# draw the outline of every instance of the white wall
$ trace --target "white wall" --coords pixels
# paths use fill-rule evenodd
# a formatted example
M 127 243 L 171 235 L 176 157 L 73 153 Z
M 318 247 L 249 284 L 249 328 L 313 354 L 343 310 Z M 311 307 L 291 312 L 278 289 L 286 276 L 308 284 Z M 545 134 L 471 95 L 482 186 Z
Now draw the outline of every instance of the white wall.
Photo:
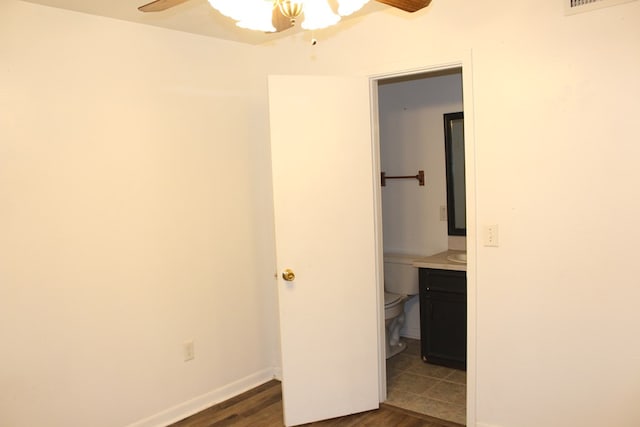
M 468 244 L 474 246 L 470 267 L 475 273 L 477 360 L 476 408 L 478 426 L 526 427 L 571 425 L 590 426 L 609 425 L 633 427 L 640 423 L 640 409 L 636 403 L 640 390 L 640 344 L 633 333 L 640 320 L 640 283 L 627 255 L 637 253 L 640 231 L 635 225 L 640 215 L 640 181 L 638 132 L 635 117 L 640 96 L 640 1 L 565 18 L 562 1 L 434 1 L 427 10 L 410 17 L 394 11 L 377 13 L 324 32 L 317 31 L 318 45 L 311 48 L 308 35 L 295 36 L 270 47 L 272 73 L 342 74 L 370 74 L 442 64 L 463 54 L 472 56 L 471 80 L 474 111 L 473 126 L 476 165 L 472 175 L 476 193 L 474 228 L 490 224 L 500 225 L 500 248 L 482 247 L 474 236 L 468 236 Z
M 385 252 L 394 252 L 423 255 L 430 255 L 448 249 L 447 222 L 440 220 L 440 206 L 447 205 L 443 114 L 462 110 L 462 89 L 461 74 L 449 75 L 439 75 L 381 84 L 378 90 L 379 102 L 380 154 L 381 169 L 391 176 L 416 175 L 419 169 L 425 171 L 425 186 L 419 186 L 417 180 L 389 180 L 382 190 L 382 204 Z
M 0 2 L 0 323 L 0 425 L 8 427 L 35 426 L 92 426 L 159 425 L 269 379 L 278 365 L 269 159 L 264 73 L 236 65 L 248 63 L 257 48 L 12 1 Z M 182 344 L 191 339 L 195 341 L 195 360 L 183 363 Z
M 379 84 L 378 93 L 380 145 L 380 168 L 390 176 L 415 175 L 419 169 L 425 172 L 425 186 L 419 186 L 417 180 L 389 180 L 382 190 L 383 235 L 384 253 L 401 253 L 427 256 L 446 250 L 448 246 L 447 222 L 440 219 L 440 206 L 447 206 L 443 114 L 462 111 L 462 84 L 460 72 L 446 75 L 436 74 L 413 79 L 393 79 Z M 405 304 L 406 322 L 401 332 L 403 336 L 420 339 L 419 297 L 414 297 Z

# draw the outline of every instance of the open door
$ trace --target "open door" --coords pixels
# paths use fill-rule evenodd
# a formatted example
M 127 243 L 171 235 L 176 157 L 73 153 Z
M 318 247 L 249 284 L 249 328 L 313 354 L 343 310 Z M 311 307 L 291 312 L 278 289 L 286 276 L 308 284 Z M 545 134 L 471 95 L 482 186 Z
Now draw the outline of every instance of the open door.
M 282 360 L 283 394 L 285 425 L 291 426 L 377 408 L 379 404 L 378 335 L 378 290 L 377 279 L 374 188 L 378 183 L 373 170 L 369 81 L 365 78 L 301 76 L 270 76 L 269 81 L 271 135 Z

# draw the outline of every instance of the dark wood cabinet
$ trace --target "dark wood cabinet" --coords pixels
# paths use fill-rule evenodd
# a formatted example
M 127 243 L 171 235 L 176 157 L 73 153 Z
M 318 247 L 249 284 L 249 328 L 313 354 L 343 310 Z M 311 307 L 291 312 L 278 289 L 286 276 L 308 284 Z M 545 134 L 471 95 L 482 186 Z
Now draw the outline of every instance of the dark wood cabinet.
M 421 345 L 422 357 L 425 362 L 466 370 L 466 328 L 467 322 L 466 305 L 466 271 L 461 271 L 421 268 L 419 269 Z

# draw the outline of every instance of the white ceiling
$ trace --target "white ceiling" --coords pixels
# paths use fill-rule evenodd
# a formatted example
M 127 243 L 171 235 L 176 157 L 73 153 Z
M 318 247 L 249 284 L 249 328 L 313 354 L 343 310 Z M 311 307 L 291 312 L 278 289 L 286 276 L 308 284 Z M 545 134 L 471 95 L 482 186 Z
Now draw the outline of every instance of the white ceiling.
M 269 34 L 238 28 L 232 20 L 222 15 L 212 8 L 206 0 L 191 0 L 162 12 L 148 13 L 141 13 L 137 8 L 142 5 L 150 2 L 152 0 L 22 0 L 32 3 L 118 19 L 133 22 L 161 27 L 223 39 L 252 44 L 258 44 L 289 35 L 296 31 L 300 31 L 299 26 L 276 34 Z M 363 9 L 352 16 L 358 16 L 388 7 L 371 0 Z

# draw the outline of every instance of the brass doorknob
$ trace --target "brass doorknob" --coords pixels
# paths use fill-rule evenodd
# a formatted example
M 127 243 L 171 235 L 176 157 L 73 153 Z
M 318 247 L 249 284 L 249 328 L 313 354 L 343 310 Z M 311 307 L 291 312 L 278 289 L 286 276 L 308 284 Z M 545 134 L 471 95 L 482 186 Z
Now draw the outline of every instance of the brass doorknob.
M 286 281 L 292 281 L 295 279 L 295 275 L 293 271 L 290 269 L 285 269 L 282 274 L 283 279 Z

